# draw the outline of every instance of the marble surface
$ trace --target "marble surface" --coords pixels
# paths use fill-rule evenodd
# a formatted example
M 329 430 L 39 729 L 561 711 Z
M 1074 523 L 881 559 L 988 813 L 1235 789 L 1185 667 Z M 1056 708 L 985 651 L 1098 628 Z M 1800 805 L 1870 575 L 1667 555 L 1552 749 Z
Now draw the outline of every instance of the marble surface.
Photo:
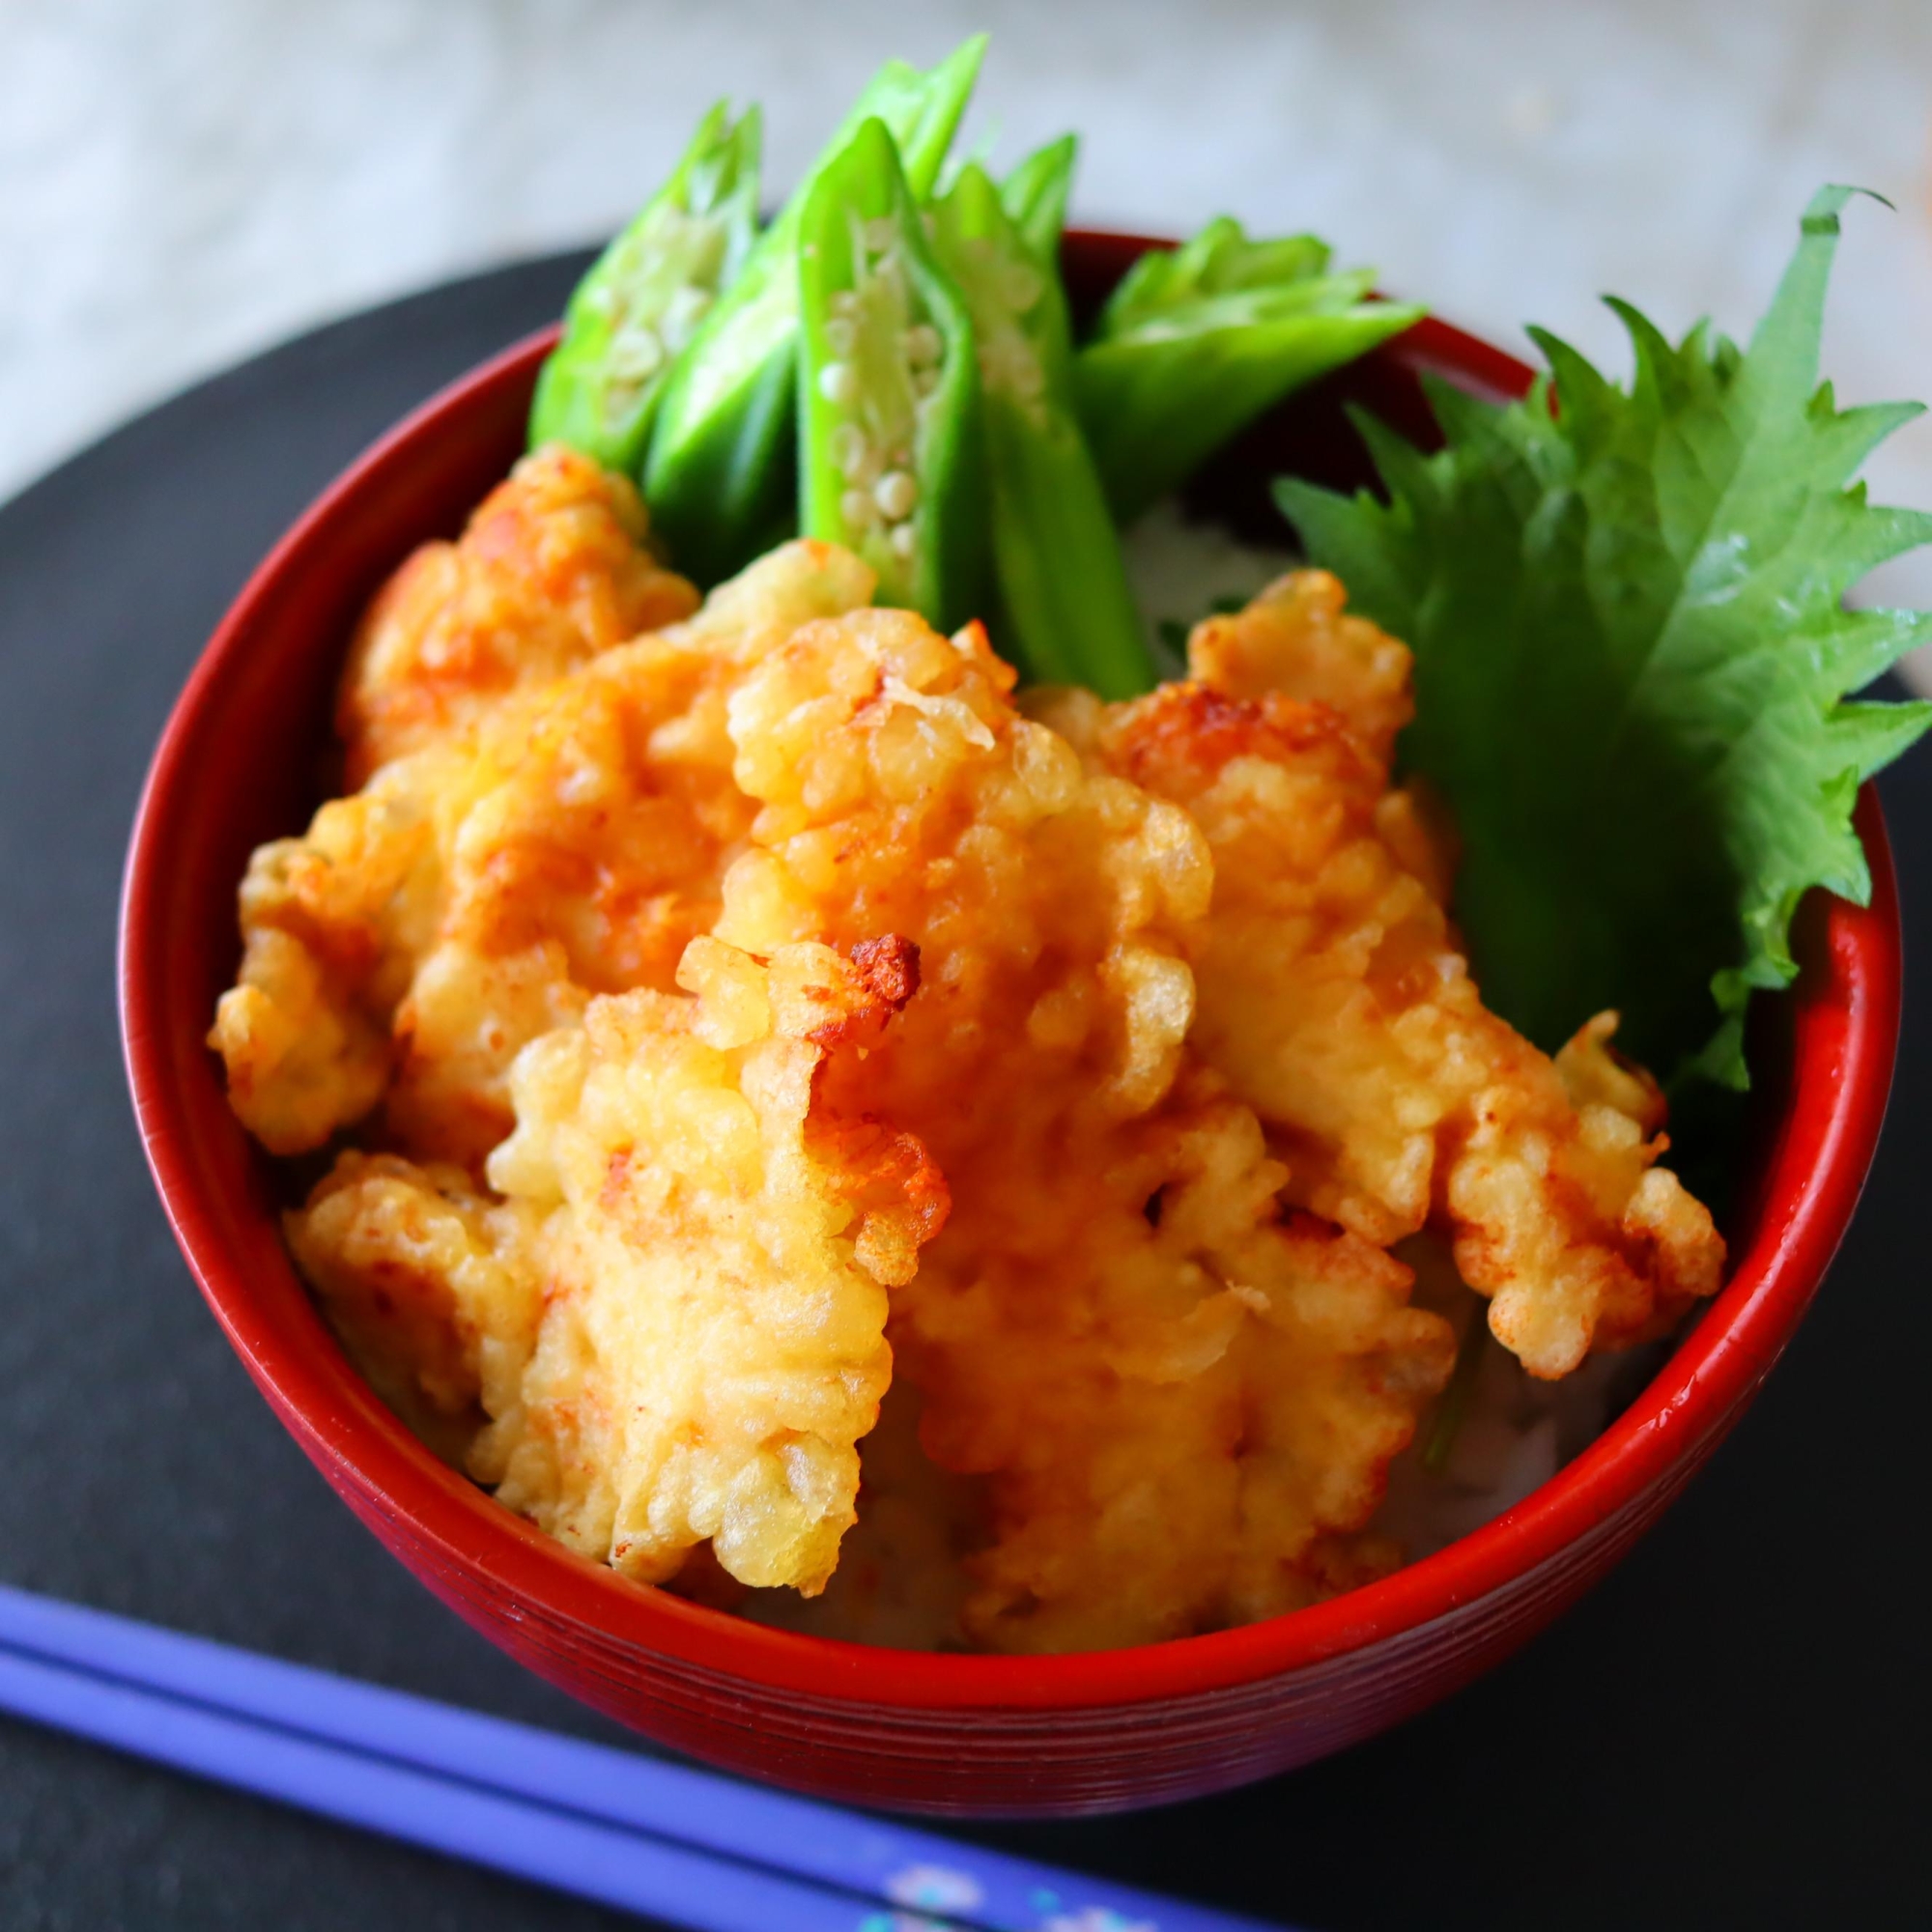
M 1932 7 L 1923 0 L 1524 0 L 1067 4 L 944 0 L 915 10 L 875 0 L 694 6 L 666 0 L 0 0 L 0 497 L 132 409 L 313 322 L 464 270 L 607 233 L 662 173 L 702 104 L 723 92 L 766 103 L 770 183 L 789 183 L 869 68 L 887 51 L 927 59 L 981 25 L 994 36 L 973 128 L 1004 158 L 1070 125 L 1086 135 L 1075 213 L 1091 221 L 1181 231 L 1225 209 L 1264 229 L 1314 228 L 1448 317 L 1510 343 L 1532 318 L 1615 362 L 1621 332 L 1594 296 L 1615 288 L 1676 330 L 1703 312 L 1742 332 L 1769 295 L 1806 195 L 1825 179 L 1870 185 L 1897 205 L 1853 209 L 1836 289 L 1826 364 L 1848 400 L 1932 395 Z M 1876 455 L 1868 472 L 1877 498 L 1932 505 L 1932 422 L 1919 422 Z M 1889 566 L 1868 588 L 1894 601 L 1932 604 L 1932 553 Z

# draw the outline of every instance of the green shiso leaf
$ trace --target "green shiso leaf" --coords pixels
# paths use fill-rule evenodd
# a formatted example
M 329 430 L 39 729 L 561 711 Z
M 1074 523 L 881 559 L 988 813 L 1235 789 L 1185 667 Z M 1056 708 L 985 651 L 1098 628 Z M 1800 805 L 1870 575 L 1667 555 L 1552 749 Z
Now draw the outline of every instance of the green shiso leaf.
M 1355 606 L 1415 649 L 1417 716 L 1401 752 L 1450 802 L 1465 847 L 1456 904 L 1487 1002 L 1548 1049 L 1603 1008 L 1623 1011 L 1620 1044 L 1662 1073 L 1746 1087 L 1742 1019 L 1752 988 L 1780 988 L 1795 977 L 1789 927 L 1800 898 L 1815 885 L 1865 903 L 1871 883 L 1850 817 L 1858 786 L 1932 724 L 1932 704 L 1846 702 L 1846 697 L 1932 634 L 1927 613 L 1846 610 L 1843 596 L 1873 565 L 1932 539 L 1932 515 L 1871 506 L 1853 476 L 1875 443 L 1919 412 L 1914 404 L 1838 410 L 1817 368 L 1827 282 L 1849 187 L 1823 188 L 1804 213 L 1797 251 L 1747 351 L 1698 327 L 1674 347 L 1635 309 L 1613 301 L 1635 350 L 1631 388 L 1617 387 L 1566 343 L 1537 331 L 1555 387 L 1500 409 L 1433 385 L 1446 448 L 1425 457 L 1377 422 L 1361 421 L 1391 500 L 1346 498 L 1293 479 L 1277 487 L 1314 559 L 1342 577 Z

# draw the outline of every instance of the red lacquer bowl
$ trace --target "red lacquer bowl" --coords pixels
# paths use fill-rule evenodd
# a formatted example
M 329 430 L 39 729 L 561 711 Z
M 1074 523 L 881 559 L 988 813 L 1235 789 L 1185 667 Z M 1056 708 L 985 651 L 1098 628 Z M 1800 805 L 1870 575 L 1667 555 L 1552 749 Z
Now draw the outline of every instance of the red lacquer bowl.
M 546 335 L 520 344 L 428 403 L 356 463 L 274 548 L 217 630 L 169 720 L 139 808 L 127 872 L 119 970 L 126 1050 L 139 1124 L 167 1213 L 207 1299 L 266 1398 L 318 1467 L 387 1547 L 462 1617 L 550 1681 L 654 1738 L 731 1769 L 824 1795 L 948 1814 L 1067 1814 L 1131 1807 L 1205 1793 L 1306 1762 L 1392 1725 L 1464 1683 L 1523 1642 L 1606 1572 L 1706 1459 L 1755 1393 L 1808 1304 L 1850 1219 L 1881 1128 L 1899 1020 L 1899 935 L 1889 851 L 1874 796 L 1861 799 L 1859 822 L 1876 881 L 1870 910 L 1814 894 L 1801 922 L 1802 980 L 1769 1017 L 1757 1165 L 1732 1227 L 1732 1277 L 1650 1386 L 1588 1451 L 1502 1519 L 1388 1579 L 1316 1607 L 1232 1632 L 1126 1650 L 1037 1660 L 895 1653 L 781 1634 L 629 1583 L 552 1542 L 435 1459 L 384 1409 L 342 1353 L 294 1272 L 278 1233 L 269 1164 L 230 1114 L 204 1032 L 239 957 L 235 892 L 251 847 L 306 822 L 335 679 L 353 620 L 377 583 L 421 540 L 450 533 L 516 458 Z M 1279 469 L 1360 481 L 1364 460 L 1340 406 L 1360 401 L 1425 441 L 1434 432 L 1416 379 L 1425 370 L 1487 395 L 1520 394 L 1530 372 L 1507 355 L 1432 320 L 1291 405 L 1219 463 L 1206 491 L 1236 524 L 1253 513 Z M 1092 304 L 1146 242 L 1076 233 L 1066 244 L 1075 299 Z

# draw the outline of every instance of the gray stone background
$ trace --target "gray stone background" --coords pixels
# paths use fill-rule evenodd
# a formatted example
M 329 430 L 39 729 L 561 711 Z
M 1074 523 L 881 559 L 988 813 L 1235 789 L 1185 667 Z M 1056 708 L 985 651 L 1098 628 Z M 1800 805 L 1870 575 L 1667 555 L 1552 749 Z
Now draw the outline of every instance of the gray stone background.
M 1594 298 L 1614 288 L 1676 330 L 1703 312 L 1743 332 L 1767 298 L 1810 189 L 1835 179 L 1882 189 L 1898 209 L 1854 208 L 1837 281 L 1826 364 L 1847 400 L 1932 394 L 1932 0 L 1283 0 L 1063 4 L 592 0 L 0 0 L 0 497 L 117 419 L 224 363 L 318 321 L 458 271 L 606 234 L 658 179 L 703 104 L 721 93 L 766 103 L 769 184 L 787 185 L 873 63 L 891 51 L 923 61 L 980 26 L 995 37 L 972 127 L 1003 159 L 1069 126 L 1085 135 L 1078 218 L 1182 232 L 1225 209 L 1264 230 L 1313 228 L 1450 319 L 1517 346 L 1522 320 L 1538 319 L 1615 363 L 1621 332 Z M 1869 471 L 1876 497 L 1932 506 L 1932 423 L 1918 423 L 1877 455 Z M 1895 601 L 1932 604 L 1932 554 L 1893 564 L 1868 589 Z

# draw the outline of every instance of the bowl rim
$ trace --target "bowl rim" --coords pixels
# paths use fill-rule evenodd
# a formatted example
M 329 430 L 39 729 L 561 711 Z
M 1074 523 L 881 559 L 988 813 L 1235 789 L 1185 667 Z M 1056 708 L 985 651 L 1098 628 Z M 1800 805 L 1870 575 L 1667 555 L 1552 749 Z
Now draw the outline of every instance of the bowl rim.
M 408 1526 L 412 1557 L 485 1577 L 534 1614 L 749 1687 L 902 1711 L 1085 1710 L 1187 1697 L 1265 1682 L 1352 1654 L 1462 1610 L 1518 1582 L 1630 1508 L 1696 1447 L 1727 1426 L 1779 1355 L 1833 1256 L 1861 1192 L 1886 1111 L 1901 1013 L 1900 930 L 1890 853 L 1874 788 L 1861 791 L 1856 820 L 1873 876 L 1868 907 L 1816 892 L 1807 902 L 1809 959 L 1792 1000 L 1791 1098 L 1768 1151 L 1757 1236 L 1649 1384 L 1591 1445 L 1517 1506 L 1434 1554 L 1327 1602 L 1228 1631 L 1109 1651 L 1014 1657 L 904 1652 L 773 1629 L 635 1583 L 557 1544 L 440 1461 L 379 1404 L 311 1308 L 312 1326 L 289 1333 L 255 1305 L 255 1287 L 188 1151 L 188 1111 L 167 1038 L 159 951 L 171 867 L 212 709 L 256 642 L 259 624 L 285 576 L 330 535 L 377 476 L 391 477 L 486 396 L 528 380 L 558 332 L 554 326 L 526 337 L 439 391 L 368 447 L 300 516 L 255 569 L 205 647 L 168 717 L 137 806 L 123 883 L 117 966 L 124 1054 L 142 1145 L 173 1232 L 213 1313 L 280 1419 L 339 1489 L 343 1471 L 384 1517 Z M 1533 373 L 1517 357 L 1431 317 L 1384 347 L 1410 367 L 1437 371 L 1492 396 L 1522 392 Z M 1131 257 L 1147 238 L 1069 229 L 1067 246 L 1102 261 Z

